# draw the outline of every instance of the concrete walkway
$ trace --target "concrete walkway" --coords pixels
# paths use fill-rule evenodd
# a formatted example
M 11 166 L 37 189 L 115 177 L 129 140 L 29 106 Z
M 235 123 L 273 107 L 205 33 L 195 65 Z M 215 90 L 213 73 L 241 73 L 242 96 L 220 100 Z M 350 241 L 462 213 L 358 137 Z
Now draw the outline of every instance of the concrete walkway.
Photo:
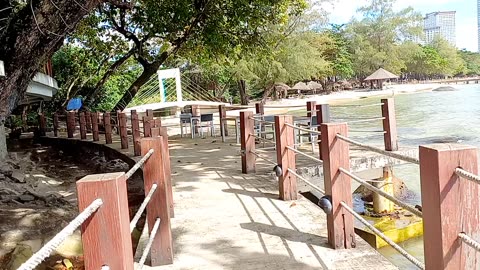
M 321 210 L 303 197 L 294 202 L 286 202 L 278 200 L 277 182 L 267 173 L 271 166 L 260 167 L 256 175 L 241 175 L 239 147 L 222 143 L 217 139 L 171 139 L 170 143 L 172 164 L 172 174 L 174 189 L 175 218 L 171 221 L 174 240 L 174 265 L 152 268 L 150 269 L 398 269 L 357 236 L 357 249 L 333 251 L 327 245 L 326 216 Z

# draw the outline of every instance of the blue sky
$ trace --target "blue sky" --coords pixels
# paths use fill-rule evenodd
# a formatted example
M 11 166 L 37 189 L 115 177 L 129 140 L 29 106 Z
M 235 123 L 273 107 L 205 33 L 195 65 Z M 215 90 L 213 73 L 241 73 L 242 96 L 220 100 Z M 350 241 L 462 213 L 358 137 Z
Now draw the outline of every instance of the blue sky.
M 478 51 L 477 38 L 477 0 L 397 0 L 395 7 L 397 9 L 401 9 L 410 6 L 424 15 L 427 13 L 438 11 L 457 11 L 456 17 L 457 39 L 457 48 L 465 48 L 472 51 Z M 349 21 L 352 16 L 355 16 L 357 8 L 366 4 L 369 0 L 333 0 L 331 3 L 324 6 L 330 14 L 330 21 L 333 23 L 344 23 Z

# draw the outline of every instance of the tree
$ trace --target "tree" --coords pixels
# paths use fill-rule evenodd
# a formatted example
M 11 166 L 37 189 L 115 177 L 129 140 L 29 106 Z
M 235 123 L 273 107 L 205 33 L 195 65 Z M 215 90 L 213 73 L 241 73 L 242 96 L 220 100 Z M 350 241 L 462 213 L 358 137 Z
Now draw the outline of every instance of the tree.
M 132 44 L 134 57 L 142 67 L 143 71 L 132 84 L 115 106 L 114 110 L 122 110 L 127 106 L 143 84 L 147 82 L 166 61 L 170 57 L 177 54 L 184 47 L 200 46 L 211 54 L 228 52 L 240 44 L 252 44 L 260 41 L 260 36 L 266 25 L 280 22 L 304 9 L 306 4 L 304 0 L 248 1 L 238 1 L 234 0 L 226 1 L 215 0 L 203 1 L 179 0 L 156 1 L 152 0 L 139 0 L 133 9 L 126 9 L 117 5 L 107 4 L 102 5 L 100 12 L 93 15 L 101 18 L 101 23 L 97 24 L 97 28 L 108 28 L 106 37 L 121 35 L 124 40 Z

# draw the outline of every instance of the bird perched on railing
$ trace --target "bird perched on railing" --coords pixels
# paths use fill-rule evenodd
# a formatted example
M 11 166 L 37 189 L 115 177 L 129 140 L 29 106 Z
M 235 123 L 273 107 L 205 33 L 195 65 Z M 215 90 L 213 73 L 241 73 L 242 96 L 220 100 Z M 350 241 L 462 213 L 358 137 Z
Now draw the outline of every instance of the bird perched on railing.
M 273 172 L 275 172 L 275 175 L 278 177 L 282 176 L 283 173 L 282 168 L 280 165 L 276 165 L 273 169 Z

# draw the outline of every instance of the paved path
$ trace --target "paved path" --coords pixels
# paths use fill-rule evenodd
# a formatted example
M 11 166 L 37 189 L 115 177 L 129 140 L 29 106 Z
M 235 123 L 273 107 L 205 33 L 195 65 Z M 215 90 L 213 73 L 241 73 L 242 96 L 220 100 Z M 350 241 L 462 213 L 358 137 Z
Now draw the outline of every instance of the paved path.
M 388 261 L 358 237 L 358 248 L 349 250 L 335 251 L 327 248 L 326 215 L 304 197 L 294 202 L 286 202 L 278 200 L 277 184 L 273 178 L 267 174 L 271 166 L 260 167 L 258 175 L 242 175 L 240 169 L 239 147 L 211 141 L 215 139 L 208 138 L 204 140 L 174 139 L 170 141 L 174 190 L 174 196 L 176 216 L 172 221 L 175 254 L 174 265 L 155 269 L 396 269 Z

